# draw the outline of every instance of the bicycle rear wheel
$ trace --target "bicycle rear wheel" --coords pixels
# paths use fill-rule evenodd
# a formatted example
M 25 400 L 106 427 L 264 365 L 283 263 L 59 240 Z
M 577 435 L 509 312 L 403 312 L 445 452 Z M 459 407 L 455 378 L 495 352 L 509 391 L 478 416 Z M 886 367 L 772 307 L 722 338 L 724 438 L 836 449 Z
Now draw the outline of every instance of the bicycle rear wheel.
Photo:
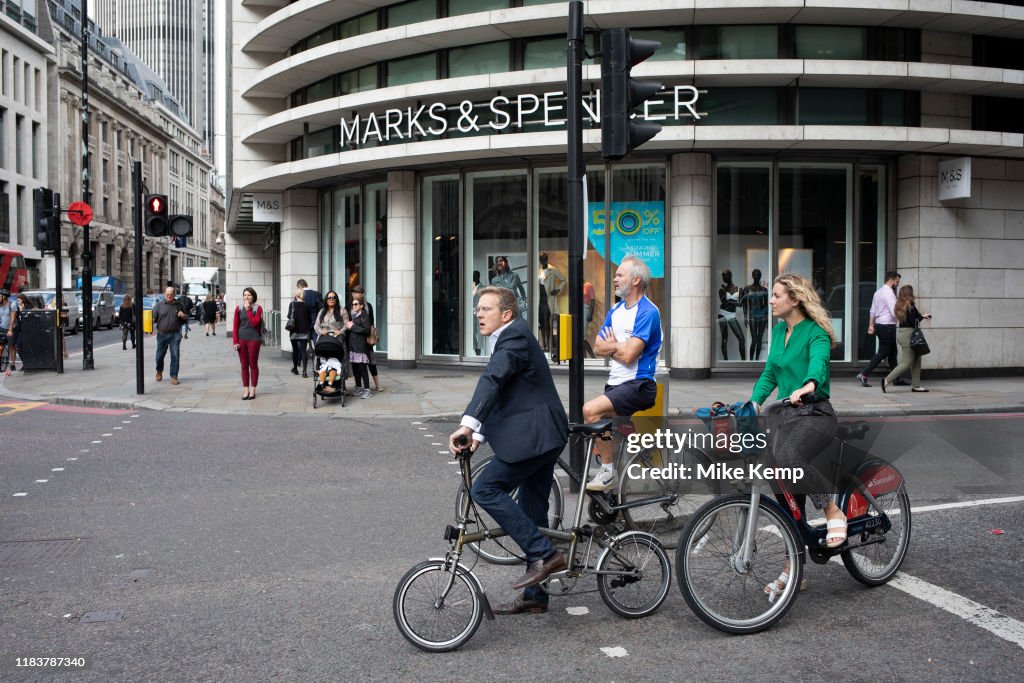
M 8 346 L 5 342 L 5 344 L 0 345 L 0 372 L 6 371 L 8 365 L 9 359 L 9 355 Z
M 476 589 L 476 582 L 462 566 L 456 568 L 451 590 L 441 599 L 451 575 L 444 560 L 435 559 L 422 562 L 408 571 L 398 584 L 393 601 L 393 612 L 396 623 L 403 636 L 419 649 L 430 652 L 444 652 L 456 649 L 469 640 L 478 628 L 483 616 L 482 603 Z
M 736 495 L 717 499 L 706 504 L 692 516 L 680 537 L 676 558 L 677 582 L 686 602 L 699 618 L 716 629 L 733 634 L 753 633 L 769 628 L 785 615 L 797 598 L 802 576 L 802 546 L 784 512 L 764 500 L 760 504 L 750 568 L 740 570 L 736 567 L 742 548 L 750 505 L 750 496 Z M 787 569 L 790 577 L 784 589 L 770 602 L 763 588 L 776 580 Z
M 696 451 L 685 449 L 678 452 L 666 449 L 654 450 L 644 449 L 628 458 L 621 472 L 618 500 L 620 505 L 651 498 L 673 496 L 674 500 L 623 509 L 622 514 L 629 529 L 644 531 L 658 536 L 667 547 L 672 547 L 686 523 L 698 508 L 715 497 L 719 491 L 712 489 L 712 483 L 695 480 L 696 466 L 706 462 L 705 458 Z
M 842 561 L 849 572 L 855 579 L 868 586 L 877 586 L 888 582 L 900 568 L 908 550 L 911 531 L 911 514 L 909 498 L 902 483 L 898 488 L 891 492 L 876 496 L 877 501 L 886 514 L 891 527 L 887 532 L 881 526 L 863 533 L 858 537 L 849 539 L 850 544 L 865 543 L 875 540 L 880 541 L 841 552 Z M 879 516 L 877 510 L 869 507 L 867 514 L 873 517 Z
M 483 559 L 494 564 L 510 565 L 522 562 L 518 547 L 512 539 L 506 536 L 499 539 L 491 539 L 469 544 L 470 548 Z M 548 528 L 558 528 L 561 523 L 564 503 L 564 496 L 556 475 L 553 481 L 548 501 Z M 478 505 L 470 508 L 470 516 L 475 518 L 477 528 L 469 527 L 470 532 L 486 529 L 499 529 L 500 527 L 487 512 Z M 456 517 L 461 514 L 466 494 L 465 485 L 460 485 L 455 502 Z M 472 475 L 474 480 L 494 456 L 476 462 L 472 469 Z M 517 499 L 517 490 L 513 490 L 512 497 Z
M 667 596 L 670 587 L 671 569 L 669 560 L 659 541 L 652 535 L 634 531 L 629 531 L 615 537 L 596 563 L 596 571 L 622 572 L 618 574 L 597 574 L 597 582 L 599 593 L 608 607 L 621 616 L 628 618 L 639 618 L 649 615 L 659 608 Z

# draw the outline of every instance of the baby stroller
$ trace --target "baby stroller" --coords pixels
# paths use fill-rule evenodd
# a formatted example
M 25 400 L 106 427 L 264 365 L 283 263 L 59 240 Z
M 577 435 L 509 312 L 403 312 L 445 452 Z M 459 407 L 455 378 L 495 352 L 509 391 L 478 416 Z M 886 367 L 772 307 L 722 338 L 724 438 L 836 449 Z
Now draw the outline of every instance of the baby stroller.
M 336 337 L 328 335 L 321 335 L 314 345 L 315 361 L 313 379 L 313 406 L 316 410 L 318 397 L 324 400 L 340 398 L 342 407 L 345 405 L 346 387 L 345 379 L 349 370 L 348 349 L 346 336 Z M 342 368 L 337 374 L 334 383 L 326 382 L 324 386 L 320 386 L 319 377 L 319 370 L 323 361 L 332 358 L 339 359 Z

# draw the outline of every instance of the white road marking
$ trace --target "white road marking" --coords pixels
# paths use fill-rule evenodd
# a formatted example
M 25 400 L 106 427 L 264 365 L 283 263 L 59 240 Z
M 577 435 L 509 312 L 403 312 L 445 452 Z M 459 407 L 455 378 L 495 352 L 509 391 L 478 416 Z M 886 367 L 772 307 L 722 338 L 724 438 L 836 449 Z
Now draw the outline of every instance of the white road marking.
M 419 425 L 423 423 L 419 421 L 414 421 L 416 422 L 411 422 L 412 425 Z
M 137 414 L 133 414 L 135 415 L 131 415 L 130 417 L 135 418 L 137 418 L 141 416 Z
M 915 513 L 977 506 L 1020 502 L 1024 502 L 1024 496 L 1009 497 L 963 501 L 954 503 L 940 504 L 917 507 L 912 506 L 911 511 Z
M 434 438 L 435 435 L 431 434 L 424 434 L 423 436 L 427 438 Z
M 432 442 L 431 445 L 434 446 L 440 446 L 444 444 L 440 442 L 439 442 Z
M 452 465 L 457 465 L 458 463 L 458 461 L 448 461 L 447 464 Z
M 625 657 L 629 655 L 626 649 L 621 647 L 602 647 L 601 650 L 605 655 L 611 658 Z
M 61 467 L 59 468 L 53 468 L 52 467 L 51 472 L 60 472 L 64 471 L 65 468 Z
M 589 613 L 589 608 L 583 606 L 578 607 L 567 607 L 566 612 L 571 615 L 578 616 L 585 615 Z
M 13 497 L 23 497 L 27 496 L 27 493 L 25 492 L 21 492 L 13 494 Z
M 111 433 L 105 433 L 100 436 L 107 437 L 113 436 L 113 434 Z
M 66 459 L 68 460 L 66 461 L 73 462 L 78 460 L 78 458 L 76 457 L 71 457 Z
M 418 427 L 418 430 L 425 430 L 428 428 L 426 427 Z
M 124 420 L 123 419 L 122 424 L 131 424 L 132 421 L 130 420 Z
M 450 452 L 447 450 L 442 450 L 438 451 L 438 454 L 447 454 Z
M 80 449 L 80 453 L 88 453 L 89 451 L 89 449 Z
M 46 483 L 50 480 L 46 479 L 40 479 L 35 481 L 37 482 L 35 483 Z
M 121 430 L 124 428 L 119 426 L 112 429 L 117 430 Z
M 1007 641 L 1024 648 L 1024 623 L 974 601 L 904 573 L 899 573 L 887 584 L 906 593 L 963 619 Z
M 90 442 L 93 444 L 101 444 L 102 442 L 102 440 L 94 440 Z

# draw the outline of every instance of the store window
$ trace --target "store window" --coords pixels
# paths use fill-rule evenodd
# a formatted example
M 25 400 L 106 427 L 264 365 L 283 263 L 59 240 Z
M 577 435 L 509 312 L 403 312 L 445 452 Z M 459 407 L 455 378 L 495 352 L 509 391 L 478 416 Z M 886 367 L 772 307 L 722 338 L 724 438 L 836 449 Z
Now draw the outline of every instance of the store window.
M 510 45 L 508 41 L 497 42 L 465 47 L 451 48 L 448 52 L 448 74 L 450 78 L 483 74 L 500 73 L 510 71 Z
M 321 294 L 334 289 L 345 301 L 349 288 L 359 282 L 361 221 L 361 189 L 357 186 L 338 189 L 324 194 L 322 198 L 321 263 Z
M 485 11 L 500 9 L 504 9 L 510 7 L 510 0 L 448 0 L 448 16 L 455 16 Z
M 405 58 L 387 61 L 387 85 L 392 86 L 433 80 L 437 79 L 437 53 L 432 52 Z
M 885 253 L 885 166 L 859 166 L 857 177 L 857 199 L 858 213 L 857 255 L 856 302 L 848 302 L 852 310 L 856 310 L 856 326 L 852 327 L 850 335 L 841 342 L 855 346 L 856 360 L 869 361 L 875 351 L 875 338 L 867 334 L 871 301 L 886 269 L 883 257 Z M 847 304 L 846 292 L 829 291 L 825 304 L 835 318 L 840 309 L 840 302 Z
M 460 231 L 459 180 L 457 175 L 425 177 L 422 182 L 421 199 L 421 290 L 422 294 L 421 347 L 423 355 L 457 355 L 460 305 Z
M 389 28 L 431 20 L 437 18 L 437 0 L 411 0 L 411 1 L 386 8 L 387 18 L 386 26 Z
M 523 70 L 547 68 L 565 67 L 567 63 L 566 50 L 566 37 L 532 39 L 525 41 Z
M 799 88 L 799 108 L 798 125 L 869 125 L 868 98 L 868 91 L 864 89 L 850 88 Z
M 777 59 L 779 55 L 779 30 L 777 26 L 709 26 L 699 28 L 699 53 L 701 59 Z
M 500 286 L 512 290 L 519 306 L 519 314 L 528 324 L 532 324 L 530 310 L 534 303 L 530 294 L 532 265 L 528 251 L 527 176 L 525 170 L 505 170 L 466 174 L 465 213 L 467 220 L 467 235 L 471 236 L 466 254 L 465 272 L 469 274 L 462 312 L 467 321 L 473 320 L 472 310 L 477 299 L 474 291 L 486 285 Z M 488 355 L 487 340 L 481 337 L 474 325 L 465 325 L 464 355 L 481 356 Z
M 364 192 L 363 253 L 360 283 L 364 286 L 367 299 L 373 307 L 374 317 L 379 336 L 379 343 L 373 348 L 381 352 L 386 352 L 388 348 L 387 322 L 388 318 L 387 237 L 387 184 L 383 182 L 367 185 Z

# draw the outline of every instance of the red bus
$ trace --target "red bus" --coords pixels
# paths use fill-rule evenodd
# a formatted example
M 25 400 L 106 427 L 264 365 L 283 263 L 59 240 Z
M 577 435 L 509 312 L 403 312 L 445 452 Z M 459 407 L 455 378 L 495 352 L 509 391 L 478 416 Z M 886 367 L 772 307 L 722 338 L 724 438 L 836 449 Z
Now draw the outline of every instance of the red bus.
M 22 253 L 17 251 L 6 249 L 0 249 L 0 288 L 6 289 L 13 294 L 19 292 L 27 283 L 28 278 L 26 261 Z

